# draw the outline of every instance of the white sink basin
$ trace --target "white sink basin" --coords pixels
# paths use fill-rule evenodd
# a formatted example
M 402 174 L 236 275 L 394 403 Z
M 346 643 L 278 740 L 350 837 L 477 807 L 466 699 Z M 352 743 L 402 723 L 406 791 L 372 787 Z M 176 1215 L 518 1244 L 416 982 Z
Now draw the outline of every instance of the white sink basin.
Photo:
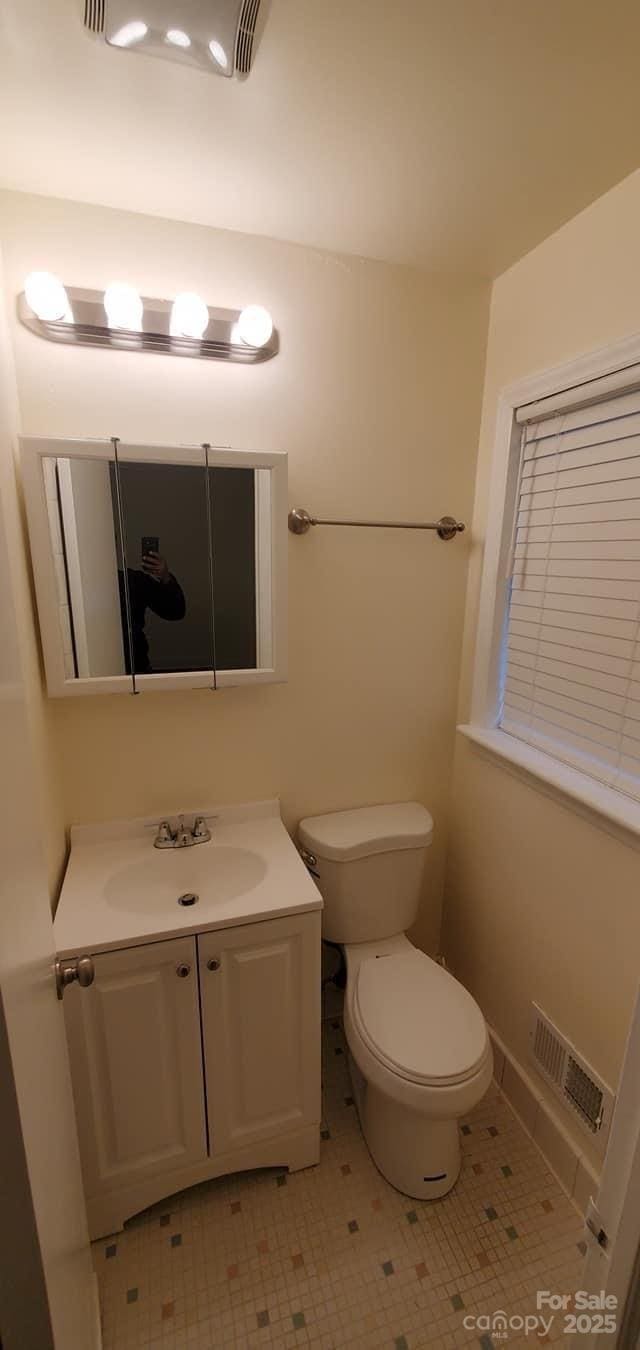
M 267 869 L 264 859 L 253 851 L 209 842 L 192 847 L 169 849 L 151 849 L 145 858 L 114 871 L 106 881 L 103 888 L 105 900 L 113 908 L 150 916 L 165 914 L 173 908 L 177 916 L 180 911 L 193 914 L 195 921 L 203 912 L 253 890 L 265 877 Z M 180 907 L 179 897 L 186 893 L 195 893 L 199 898 L 193 905 Z
M 201 809 L 189 814 L 215 816 L 211 840 L 191 847 L 159 849 L 153 847 L 152 818 L 73 828 L 71 853 L 54 924 L 58 955 L 89 954 L 178 935 L 222 928 L 322 908 L 322 899 L 282 822 L 277 800 L 267 802 Z M 179 905 L 180 896 L 192 892 L 199 896 L 195 905 Z

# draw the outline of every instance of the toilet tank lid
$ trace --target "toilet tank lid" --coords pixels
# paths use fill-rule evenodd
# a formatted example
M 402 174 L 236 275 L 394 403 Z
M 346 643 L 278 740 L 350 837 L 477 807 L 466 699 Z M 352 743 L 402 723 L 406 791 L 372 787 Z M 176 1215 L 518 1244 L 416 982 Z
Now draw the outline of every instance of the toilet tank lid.
M 433 831 L 433 821 L 428 811 L 416 801 L 365 807 L 305 818 L 299 823 L 298 836 L 301 843 L 320 857 L 328 860 L 347 861 L 387 851 L 425 847 L 430 845 Z

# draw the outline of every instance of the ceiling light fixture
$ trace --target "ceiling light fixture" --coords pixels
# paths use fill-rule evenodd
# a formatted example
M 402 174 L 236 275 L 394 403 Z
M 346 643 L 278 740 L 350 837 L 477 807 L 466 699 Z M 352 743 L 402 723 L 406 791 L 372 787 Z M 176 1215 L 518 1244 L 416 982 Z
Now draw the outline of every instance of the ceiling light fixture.
M 27 303 L 39 320 L 46 322 L 72 322 L 72 314 L 66 290 L 59 278 L 49 272 L 37 271 L 29 274 L 24 283 L 24 291 Z
M 131 53 L 198 68 L 217 78 L 245 78 L 252 70 L 268 18 L 269 0 L 138 0 L 112 0 L 84 0 L 84 22 L 86 30 L 99 42 L 108 44 L 112 51 L 125 50 Z
M 210 318 L 208 308 L 203 299 L 195 293 L 185 292 L 176 296 L 172 308 L 170 324 L 170 335 L 176 337 L 185 337 L 198 340 L 202 338 L 209 325 Z
M 237 331 L 241 341 L 250 346 L 257 347 L 262 347 L 268 342 L 273 332 L 273 320 L 268 310 L 261 306 L 253 304 L 246 307 L 241 311 L 237 325 Z
M 143 302 L 137 290 L 127 283 L 113 282 L 107 288 L 104 295 L 104 305 L 108 326 L 113 329 L 122 329 L 138 332 L 142 329 L 143 307 Z
M 167 31 L 165 35 L 165 41 L 173 46 L 185 49 L 191 47 L 191 40 L 187 33 L 179 29 L 173 28 Z
M 220 42 L 214 39 L 209 42 L 209 50 L 214 60 L 221 69 L 226 71 L 228 67 L 228 58 L 225 51 Z
M 147 24 L 140 20 L 134 20 L 124 25 L 107 40 L 113 45 L 125 48 L 135 44 L 142 40 L 148 34 L 148 28 Z

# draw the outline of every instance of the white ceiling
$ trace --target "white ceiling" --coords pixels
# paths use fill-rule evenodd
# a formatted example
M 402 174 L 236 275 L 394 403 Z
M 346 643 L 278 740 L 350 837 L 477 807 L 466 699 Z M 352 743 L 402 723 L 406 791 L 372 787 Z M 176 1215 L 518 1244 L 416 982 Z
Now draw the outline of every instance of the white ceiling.
M 640 163 L 640 7 L 636 0 L 305 0 L 274 0 L 253 71 L 246 82 L 222 79 L 159 60 L 107 48 L 84 33 L 81 0 L 4 0 L 0 22 L 0 180 L 4 186 L 283 238 L 310 245 L 440 269 L 496 274 Z

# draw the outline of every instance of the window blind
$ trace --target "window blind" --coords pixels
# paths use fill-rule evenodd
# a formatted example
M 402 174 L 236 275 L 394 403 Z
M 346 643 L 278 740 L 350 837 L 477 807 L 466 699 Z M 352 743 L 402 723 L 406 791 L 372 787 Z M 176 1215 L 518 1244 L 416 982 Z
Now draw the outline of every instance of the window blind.
M 499 724 L 504 731 L 640 799 L 640 389 L 544 416 L 543 404 L 536 404 L 533 420 L 522 421 L 522 446 L 513 545 L 509 571 L 509 598 L 503 654 Z

